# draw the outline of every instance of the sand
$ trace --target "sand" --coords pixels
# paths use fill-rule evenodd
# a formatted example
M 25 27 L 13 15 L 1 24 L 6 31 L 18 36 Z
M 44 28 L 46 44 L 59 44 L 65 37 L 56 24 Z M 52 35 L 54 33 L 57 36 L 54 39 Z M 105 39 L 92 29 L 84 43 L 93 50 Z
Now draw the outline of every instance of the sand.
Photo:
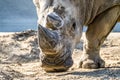
M 0 80 L 120 80 L 120 33 L 111 33 L 105 41 L 101 48 L 101 56 L 105 61 L 106 63 L 105 68 L 95 69 L 81 69 L 76 67 L 76 66 L 81 55 L 83 50 L 83 44 L 84 34 L 82 37 L 80 44 L 76 46 L 76 49 L 75 49 L 73 54 L 74 64 L 72 68 L 70 70 L 66 72 L 52 73 L 46 73 L 40 66 L 39 50 L 38 46 L 37 37 L 37 32 L 32 30 L 28 31 L 20 32 L 14 33 L 16 32 L 8 33 L 0 33 Z

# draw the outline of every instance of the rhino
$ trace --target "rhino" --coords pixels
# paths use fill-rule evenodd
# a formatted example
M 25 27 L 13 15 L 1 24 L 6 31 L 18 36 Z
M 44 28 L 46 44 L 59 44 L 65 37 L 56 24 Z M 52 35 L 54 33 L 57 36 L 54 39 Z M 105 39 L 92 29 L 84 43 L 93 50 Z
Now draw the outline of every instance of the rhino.
M 41 65 L 44 70 L 48 72 L 66 71 L 73 65 L 72 54 L 75 47 L 80 41 L 81 36 L 82 34 L 83 26 L 88 26 L 88 28 L 86 32 L 85 31 L 86 39 L 84 43 L 84 47 L 83 52 L 79 60 L 79 68 L 95 69 L 104 67 L 105 66 L 105 62 L 100 56 L 100 48 L 106 38 L 112 30 L 114 27 L 116 23 L 120 21 L 120 0 L 33 0 L 34 5 L 35 5 L 38 17 L 38 40 L 40 48 L 41 53 L 40 54 L 42 65 Z

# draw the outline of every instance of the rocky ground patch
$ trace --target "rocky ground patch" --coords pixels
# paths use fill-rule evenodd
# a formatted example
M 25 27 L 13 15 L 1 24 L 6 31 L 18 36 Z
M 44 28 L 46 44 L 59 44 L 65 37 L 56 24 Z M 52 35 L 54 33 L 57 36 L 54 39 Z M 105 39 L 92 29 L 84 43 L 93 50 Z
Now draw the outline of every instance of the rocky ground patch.
M 40 66 L 40 57 L 39 59 L 40 53 L 38 46 L 37 37 L 37 32 L 32 30 L 29 31 L 20 32 L 14 33 L 0 33 L 0 80 L 120 80 L 120 33 L 111 33 L 102 46 L 101 51 L 101 57 L 105 60 L 106 64 L 105 68 L 97 69 L 91 69 L 93 70 L 87 69 L 78 69 L 76 66 L 83 50 L 84 34 L 81 40 L 80 44 L 77 45 L 75 50 L 74 51 L 73 55 L 74 63 L 73 67 L 68 71 L 67 72 L 53 73 L 48 73 L 44 72 Z

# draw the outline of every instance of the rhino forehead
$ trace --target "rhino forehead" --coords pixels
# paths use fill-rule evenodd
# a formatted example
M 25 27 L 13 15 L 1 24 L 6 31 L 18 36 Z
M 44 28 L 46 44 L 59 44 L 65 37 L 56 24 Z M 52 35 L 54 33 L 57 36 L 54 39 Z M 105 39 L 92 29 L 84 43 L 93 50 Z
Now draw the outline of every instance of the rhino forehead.
M 71 2 L 70 0 L 54 0 L 53 2 L 53 6 L 51 7 L 56 8 L 59 6 L 66 8 L 65 9 L 65 13 L 67 16 L 71 16 L 72 15 L 73 16 L 75 12 L 76 8 L 75 7 Z
M 64 7 L 64 12 L 63 16 L 64 14 L 64 19 L 65 21 L 69 21 L 70 19 L 75 18 L 77 12 L 75 6 L 69 1 L 71 0 L 63 0 L 65 1 L 61 0 L 41 0 L 40 5 L 40 12 L 38 14 L 38 23 L 39 23 L 44 26 L 45 26 L 46 20 L 47 15 L 50 13 L 54 12 L 54 9 L 60 10 L 57 8 L 61 6 L 62 7 Z

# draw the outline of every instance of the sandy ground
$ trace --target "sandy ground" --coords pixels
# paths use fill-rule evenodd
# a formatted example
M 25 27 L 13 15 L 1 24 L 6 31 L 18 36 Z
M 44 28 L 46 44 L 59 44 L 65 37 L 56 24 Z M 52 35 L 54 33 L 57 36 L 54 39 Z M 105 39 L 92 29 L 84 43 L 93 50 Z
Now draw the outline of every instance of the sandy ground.
M 79 59 L 82 53 L 83 47 L 82 48 L 83 43 L 84 35 L 83 36 L 80 44 L 76 46 L 76 49 L 75 49 L 73 54 L 74 62 L 73 68 L 66 72 L 52 73 L 47 73 L 40 67 L 39 56 L 39 50 L 37 41 L 36 32 L 31 30 L 31 31 L 20 32 L 16 33 L 0 33 L 0 80 L 120 80 L 120 33 L 111 33 L 102 46 L 101 51 L 101 57 L 105 60 L 106 64 L 105 68 L 97 69 L 91 69 L 93 70 L 87 69 L 80 69 L 76 68 L 76 64 L 78 63 L 78 59 Z

